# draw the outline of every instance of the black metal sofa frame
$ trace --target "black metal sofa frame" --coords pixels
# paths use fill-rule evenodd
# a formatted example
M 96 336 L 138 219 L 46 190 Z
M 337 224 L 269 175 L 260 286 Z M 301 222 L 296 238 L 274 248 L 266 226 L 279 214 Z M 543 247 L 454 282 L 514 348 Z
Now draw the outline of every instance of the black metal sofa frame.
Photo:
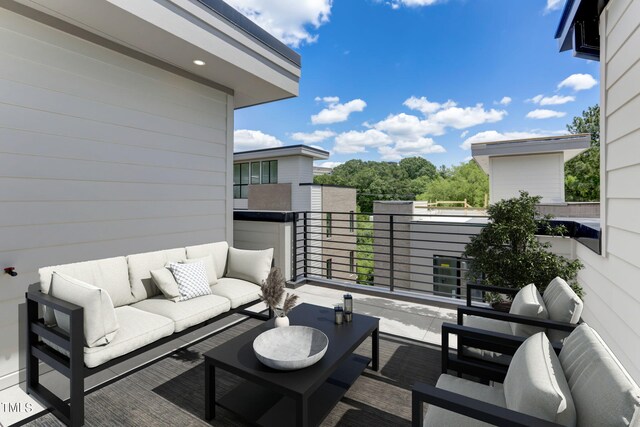
M 34 396 L 50 409 L 54 415 L 67 425 L 74 427 L 84 425 L 84 379 L 115 365 L 224 318 L 237 313 L 262 320 L 267 320 L 274 316 L 270 308 L 266 315 L 245 310 L 261 301 L 257 299 L 186 329 L 161 339 L 93 368 L 86 367 L 84 363 L 84 341 L 83 308 L 43 293 L 39 291 L 39 284 L 34 284 L 26 294 L 26 306 L 27 318 L 25 331 L 26 337 L 26 388 L 28 393 Z M 42 361 L 70 380 L 70 397 L 67 403 L 39 382 L 39 361 Z M 43 319 L 39 317 L 38 305 L 43 305 L 70 316 L 70 334 L 56 326 L 46 326 Z M 42 342 L 40 338 L 46 339 L 69 352 L 70 356 L 66 356 Z M 133 372 L 128 372 L 118 377 L 119 379 Z
M 526 338 L 493 332 L 460 325 L 444 323 L 442 327 L 442 373 L 448 373 L 449 369 L 457 371 L 458 376 L 467 375 L 477 378 L 486 383 L 490 381 L 503 382 L 509 367 L 480 360 L 462 358 L 449 352 L 449 334 L 457 335 L 459 344 L 463 340 L 466 345 L 471 344 L 478 347 L 512 356 Z M 423 404 L 427 403 L 488 423 L 499 426 L 559 426 L 558 424 L 469 397 L 422 383 L 417 383 L 412 388 L 412 425 L 416 427 L 423 426 Z M 560 329 L 568 331 L 578 326 L 561 323 Z M 554 349 L 558 354 L 562 347 L 560 343 L 554 343 Z M 525 323 L 535 324 L 533 319 L 524 317 Z

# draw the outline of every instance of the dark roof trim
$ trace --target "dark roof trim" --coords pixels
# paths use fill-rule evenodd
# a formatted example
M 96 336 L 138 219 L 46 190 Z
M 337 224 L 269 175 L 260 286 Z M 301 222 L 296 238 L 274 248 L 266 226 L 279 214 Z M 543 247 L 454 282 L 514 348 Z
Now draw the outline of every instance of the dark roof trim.
M 290 145 L 278 147 L 262 149 L 251 150 L 247 151 L 234 152 L 234 155 L 245 154 L 257 153 L 274 151 L 281 150 L 289 149 L 302 148 L 312 151 L 316 152 L 323 155 L 330 155 L 330 152 L 313 147 L 307 145 L 301 144 L 295 145 Z
M 300 55 L 246 17 L 222 0 L 196 0 L 204 5 L 213 12 L 230 23 L 267 46 L 284 58 L 288 60 L 297 66 L 301 68 L 301 57 Z
M 282 223 L 293 222 L 297 220 L 297 213 L 295 212 L 262 211 L 235 210 L 233 220 L 248 221 L 273 222 Z
M 560 21 L 555 33 L 555 38 L 558 39 L 560 52 L 572 50 L 574 55 L 579 58 L 594 60 L 598 61 L 600 56 L 599 25 L 599 17 L 609 0 L 567 0 L 563 9 Z

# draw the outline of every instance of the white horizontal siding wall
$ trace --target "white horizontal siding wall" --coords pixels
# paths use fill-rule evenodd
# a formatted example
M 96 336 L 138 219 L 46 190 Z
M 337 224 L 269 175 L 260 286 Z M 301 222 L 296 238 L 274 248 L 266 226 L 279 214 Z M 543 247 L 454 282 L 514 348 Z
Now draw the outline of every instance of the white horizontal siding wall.
M 542 197 L 541 203 L 559 203 L 564 202 L 564 169 L 563 156 L 560 152 L 552 154 L 494 157 L 490 158 L 490 191 L 491 203 L 518 196 L 520 190 L 528 191 L 530 195 L 537 195 Z
M 640 203 L 640 0 L 619 0 L 610 2 L 601 16 L 601 171 L 603 184 L 601 194 L 603 241 L 603 256 L 598 255 L 577 244 L 577 256 L 586 265 L 577 278 L 586 292 L 583 319 L 597 330 L 636 381 L 640 382 L 640 319 L 637 313 L 640 309 L 640 226 L 638 220 Z
M 233 128 L 233 100 L 231 96 L 59 31 L 0 8 L 0 266 L 15 266 L 19 274 L 16 278 L 0 275 L 0 388 L 17 383 L 18 357 L 18 307 L 29 284 L 36 282 L 38 267 L 188 245 L 232 238 L 229 172 L 231 146 L 229 129 Z

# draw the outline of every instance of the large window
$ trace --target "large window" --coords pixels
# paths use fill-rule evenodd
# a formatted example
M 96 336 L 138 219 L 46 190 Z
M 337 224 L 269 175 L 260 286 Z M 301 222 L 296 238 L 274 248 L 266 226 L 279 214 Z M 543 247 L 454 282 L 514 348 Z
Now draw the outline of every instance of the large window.
M 246 199 L 248 196 L 249 174 L 249 163 L 242 163 L 240 164 L 234 164 L 234 185 L 233 189 L 234 199 Z
M 234 199 L 244 199 L 248 198 L 248 186 L 253 185 L 273 183 L 277 183 L 278 167 L 277 160 L 261 161 L 234 164 Z
M 327 259 L 326 262 L 326 278 L 328 279 L 332 279 L 332 259 Z
M 449 296 L 454 298 L 458 298 L 460 294 L 460 265 L 461 261 L 460 258 L 443 256 L 439 255 L 434 255 L 433 260 L 433 270 L 434 292 L 435 295 L 444 296 Z
M 262 178 L 261 183 L 263 184 L 274 183 L 278 182 L 277 178 L 278 174 L 278 167 L 277 160 L 273 160 L 271 161 L 262 161 Z
M 326 223 L 325 230 L 326 236 L 327 238 L 331 237 L 332 233 L 332 214 L 330 213 L 326 213 Z

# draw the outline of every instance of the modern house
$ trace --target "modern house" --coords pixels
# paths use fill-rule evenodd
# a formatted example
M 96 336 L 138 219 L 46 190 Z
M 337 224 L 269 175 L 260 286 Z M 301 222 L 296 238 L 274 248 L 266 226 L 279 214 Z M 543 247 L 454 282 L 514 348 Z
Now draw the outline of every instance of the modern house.
M 0 267 L 14 267 L 17 275 L 0 274 L 0 390 L 23 381 L 19 347 L 20 336 L 19 315 L 28 285 L 39 281 L 38 271 L 40 267 L 222 240 L 233 241 L 233 148 L 234 110 L 297 96 L 301 68 L 300 56 L 223 2 L 218 0 L 154 2 L 131 2 L 92 0 L 32 1 L 0 1 L 0 206 Z
M 287 212 L 291 211 L 303 213 L 314 227 L 308 238 L 308 243 L 313 271 L 321 274 L 328 279 L 339 279 L 354 280 L 356 270 L 355 249 L 356 243 L 355 216 L 356 208 L 356 190 L 352 188 L 312 184 L 316 169 L 313 165 L 314 161 L 327 159 L 330 153 L 320 149 L 304 145 L 296 145 L 240 152 L 234 153 L 234 207 L 237 220 L 251 217 L 252 212 L 271 211 Z M 249 242 L 255 239 L 255 231 L 247 223 L 247 229 L 238 229 L 239 223 L 235 223 L 237 234 L 234 240 L 237 247 L 253 248 L 258 242 Z M 289 270 L 282 262 L 280 266 L 289 280 Z

